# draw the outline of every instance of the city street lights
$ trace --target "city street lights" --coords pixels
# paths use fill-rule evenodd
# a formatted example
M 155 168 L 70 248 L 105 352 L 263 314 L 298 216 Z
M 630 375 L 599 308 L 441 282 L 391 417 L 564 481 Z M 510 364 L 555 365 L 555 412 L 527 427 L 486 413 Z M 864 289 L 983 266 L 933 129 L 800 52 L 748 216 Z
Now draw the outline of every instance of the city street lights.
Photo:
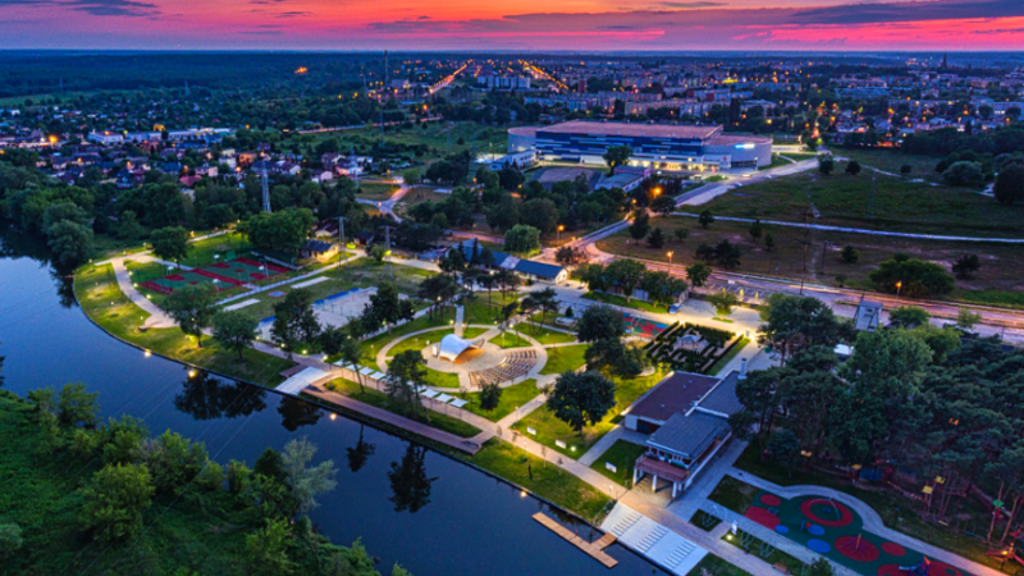
M 674 252 L 670 251 L 666 253 L 669 261 L 670 266 L 672 263 L 672 259 Z
M 898 301 L 900 297 L 900 293 L 902 285 L 902 281 L 897 281 L 896 285 L 897 289 L 897 299 Z
M 557 241 L 560 242 L 560 234 L 564 229 L 564 225 L 558 225 L 557 230 Z

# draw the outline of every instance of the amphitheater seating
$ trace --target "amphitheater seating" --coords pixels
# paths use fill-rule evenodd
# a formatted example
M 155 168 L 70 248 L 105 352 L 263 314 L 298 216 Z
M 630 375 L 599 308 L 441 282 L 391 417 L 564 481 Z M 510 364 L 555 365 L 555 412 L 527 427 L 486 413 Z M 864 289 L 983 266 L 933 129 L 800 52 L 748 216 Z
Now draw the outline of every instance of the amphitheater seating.
M 494 382 L 505 382 L 525 375 L 537 364 L 537 351 L 533 349 L 508 352 L 499 365 L 485 370 L 469 373 L 471 388 L 480 388 L 486 384 Z

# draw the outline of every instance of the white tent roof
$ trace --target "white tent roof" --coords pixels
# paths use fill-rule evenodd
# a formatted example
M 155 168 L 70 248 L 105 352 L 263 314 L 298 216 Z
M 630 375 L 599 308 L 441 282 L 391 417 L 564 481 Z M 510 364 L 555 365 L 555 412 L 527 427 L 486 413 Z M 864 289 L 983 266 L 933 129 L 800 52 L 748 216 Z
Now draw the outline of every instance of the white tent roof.
M 474 345 L 470 342 L 465 340 L 453 334 L 448 334 L 441 339 L 438 357 L 452 362 L 463 352 Z

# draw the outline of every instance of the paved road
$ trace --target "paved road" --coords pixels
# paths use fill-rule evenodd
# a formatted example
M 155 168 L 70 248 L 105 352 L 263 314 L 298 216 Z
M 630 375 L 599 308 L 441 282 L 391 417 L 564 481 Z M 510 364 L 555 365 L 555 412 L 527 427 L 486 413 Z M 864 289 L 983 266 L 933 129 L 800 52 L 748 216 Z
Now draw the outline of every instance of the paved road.
M 355 200 L 359 203 L 372 206 L 379 208 L 382 214 L 392 216 L 396 222 L 402 222 L 402 218 L 395 213 L 394 208 L 397 204 L 411 188 L 401 180 L 395 180 L 401 186 L 391 195 L 389 199 L 385 201 L 375 200 L 364 198 L 358 198 Z
M 817 168 L 817 159 L 810 159 L 783 166 L 734 177 L 722 182 L 710 183 L 680 195 L 676 197 L 677 206 L 688 205 L 701 205 L 738 187 L 778 177 L 791 175 Z
M 815 224 L 787 221 L 761 220 L 762 224 L 769 224 L 778 226 L 827 231 L 863 234 L 868 235 L 932 240 L 947 241 L 1016 244 L 1024 244 L 1024 238 L 998 238 L 936 235 L 888 231 Z M 715 220 L 753 223 L 755 219 L 747 218 L 720 216 L 715 216 Z M 673 212 L 672 216 L 699 218 L 698 214 L 683 212 Z

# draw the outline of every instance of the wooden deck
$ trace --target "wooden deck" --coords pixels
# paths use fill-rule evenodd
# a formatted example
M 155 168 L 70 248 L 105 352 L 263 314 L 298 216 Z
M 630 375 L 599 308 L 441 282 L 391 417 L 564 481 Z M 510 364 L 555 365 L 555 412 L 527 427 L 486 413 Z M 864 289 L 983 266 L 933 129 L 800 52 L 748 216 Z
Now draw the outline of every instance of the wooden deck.
M 613 534 L 606 534 L 594 542 L 588 542 L 543 513 L 539 512 L 533 515 L 534 519 L 598 561 L 608 568 L 614 568 L 619 562 L 603 551 L 617 540 Z

